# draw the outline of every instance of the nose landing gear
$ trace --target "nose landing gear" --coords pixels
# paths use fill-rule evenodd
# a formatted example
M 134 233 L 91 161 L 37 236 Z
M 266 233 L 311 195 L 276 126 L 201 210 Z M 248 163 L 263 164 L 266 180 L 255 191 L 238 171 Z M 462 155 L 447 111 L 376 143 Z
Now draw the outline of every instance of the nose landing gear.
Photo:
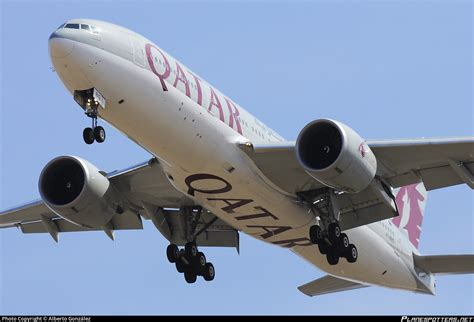
M 85 113 L 88 117 L 92 118 L 92 127 L 88 127 L 84 129 L 83 134 L 83 138 L 86 144 L 91 144 L 95 141 L 99 143 L 100 143 L 104 142 L 106 137 L 105 130 L 102 126 L 98 126 L 97 123 L 97 107 L 95 106 L 90 108 L 90 110 L 86 109 Z M 87 102 L 87 106 L 90 106 L 91 102 Z
M 105 108 L 105 100 L 101 94 L 94 88 L 92 88 L 87 90 L 75 91 L 74 95 L 74 99 L 84 110 L 86 115 L 92 119 L 92 126 L 88 127 L 83 130 L 83 138 L 86 144 L 91 144 L 95 142 L 101 143 L 105 141 L 106 136 L 105 131 L 103 127 L 97 125 L 98 113 L 98 108 L 100 107 Z

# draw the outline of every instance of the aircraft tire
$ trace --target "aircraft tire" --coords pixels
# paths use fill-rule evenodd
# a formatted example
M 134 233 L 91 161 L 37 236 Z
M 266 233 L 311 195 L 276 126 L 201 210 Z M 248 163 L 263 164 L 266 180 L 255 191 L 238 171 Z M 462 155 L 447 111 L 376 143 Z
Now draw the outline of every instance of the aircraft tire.
M 187 242 L 185 246 L 185 253 L 189 260 L 192 262 L 195 257 L 197 256 L 198 252 L 198 250 L 196 244 L 193 242 Z
M 329 244 L 328 246 L 324 240 L 323 242 L 319 243 L 318 242 L 318 247 L 319 251 L 322 255 L 326 255 L 327 254 L 329 249 Z
M 341 254 L 346 254 L 348 250 L 350 243 L 348 236 L 344 233 L 343 232 L 340 236 L 338 246 L 339 250 Z
M 187 283 L 191 284 L 195 283 L 197 279 L 197 275 L 195 271 L 193 269 L 187 268 L 189 269 L 184 270 L 184 276 Z
M 195 268 L 197 272 L 200 272 L 204 270 L 206 266 L 206 258 L 203 252 L 198 252 L 195 258 L 193 263 Z
M 203 271 L 203 278 L 207 281 L 212 281 L 215 277 L 215 270 L 213 264 L 209 262 L 205 264 L 205 267 Z
M 170 263 L 175 263 L 179 257 L 179 251 L 178 247 L 174 244 L 171 244 L 167 246 L 166 255 L 167 253 L 167 258 Z
M 336 243 L 339 239 L 341 235 L 341 231 L 340 227 L 338 223 L 331 223 L 328 227 L 328 236 L 330 241 L 334 243 Z
M 339 261 L 339 256 L 333 251 L 329 251 L 326 256 L 328 261 L 329 265 L 334 266 L 332 265 L 337 265 Z
M 176 268 L 179 273 L 184 273 L 186 268 L 186 266 L 181 260 L 177 260 L 175 264 Z
M 358 255 L 358 251 L 355 245 L 354 244 L 350 244 L 346 252 L 346 258 L 349 263 L 354 263 L 357 261 Z
M 93 128 L 88 127 L 83 130 L 83 138 L 85 143 L 89 145 L 93 143 L 94 141 L 94 133 L 92 129 Z
M 102 126 L 98 126 L 94 128 L 93 133 L 95 140 L 99 143 L 100 143 L 104 142 L 106 137 L 105 130 Z
M 323 233 L 321 228 L 317 225 L 314 225 L 310 227 L 309 233 L 310 239 L 313 244 L 318 244 L 322 242 L 323 242 Z

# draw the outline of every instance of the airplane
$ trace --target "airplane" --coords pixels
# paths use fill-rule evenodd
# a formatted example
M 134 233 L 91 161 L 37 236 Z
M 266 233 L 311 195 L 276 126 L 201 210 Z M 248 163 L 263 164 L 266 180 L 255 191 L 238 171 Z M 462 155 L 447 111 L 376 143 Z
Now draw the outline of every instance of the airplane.
M 113 241 L 117 230 L 143 229 L 143 220 L 149 220 L 170 243 L 166 250 L 166 258 L 191 285 L 199 276 L 208 281 L 215 279 L 215 268 L 202 251 L 201 247 L 232 247 L 239 250 L 239 232 L 244 233 L 264 242 L 286 248 L 328 274 L 297 288 L 305 295 L 314 296 L 372 286 L 377 286 L 436 295 L 435 275 L 474 273 L 474 255 L 421 255 L 418 249 L 428 191 L 460 184 L 474 188 L 474 137 L 382 140 L 366 140 L 346 124 L 332 119 L 318 119 L 310 122 L 300 131 L 296 141 L 288 141 L 148 39 L 121 26 L 93 19 L 72 19 L 60 25 L 49 37 L 49 53 L 56 73 L 77 104 L 91 120 L 91 126 L 83 130 L 85 144 L 102 143 L 106 138 L 105 129 L 99 125 L 99 119 L 113 126 L 152 155 L 150 160 L 120 171 L 104 172 L 83 158 L 70 155 L 56 157 L 45 165 L 39 177 L 38 186 L 41 199 L 0 213 L 0 228 L 18 227 L 23 233 L 48 233 L 58 243 L 60 233 L 102 231 Z

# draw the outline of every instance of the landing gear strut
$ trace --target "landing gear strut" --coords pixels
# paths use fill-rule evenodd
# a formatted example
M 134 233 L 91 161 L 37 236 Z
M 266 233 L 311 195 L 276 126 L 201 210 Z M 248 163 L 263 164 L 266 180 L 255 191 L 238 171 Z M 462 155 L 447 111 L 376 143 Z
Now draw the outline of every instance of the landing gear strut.
M 314 225 L 309 228 L 309 236 L 312 243 L 318 246 L 319 251 L 322 255 L 326 255 L 327 262 L 331 265 L 337 265 L 340 258 L 344 258 L 350 263 L 356 262 L 358 257 L 358 252 L 356 246 L 350 243 L 348 236 L 342 232 L 339 223 L 339 211 L 335 192 L 331 189 L 321 189 L 299 196 L 311 205 L 311 210 L 318 219 L 319 225 Z

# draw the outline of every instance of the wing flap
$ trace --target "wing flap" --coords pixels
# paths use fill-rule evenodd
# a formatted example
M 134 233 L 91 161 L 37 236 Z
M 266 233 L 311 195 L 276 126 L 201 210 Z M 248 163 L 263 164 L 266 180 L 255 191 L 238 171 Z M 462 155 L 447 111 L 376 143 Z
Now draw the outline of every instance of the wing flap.
M 137 215 L 130 212 L 125 213 L 113 218 L 112 223 L 113 230 L 136 230 L 143 229 L 141 218 Z M 72 232 L 95 231 L 102 231 L 102 228 L 88 228 L 77 225 L 58 217 L 52 219 L 58 232 Z M 32 222 L 28 222 L 19 224 L 21 231 L 26 234 L 35 233 L 46 233 L 48 232 L 47 228 L 42 221 L 36 221 Z
M 315 280 L 306 284 L 299 286 L 298 289 L 303 293 L 308 296 L 315 296 L 345 291 L 351 290 L 368 287 L 368 285 L 366 285 L 338 278 L 330 275 L 325 276 Z
M 438 275 L 469 274 L 474 273 L 474 255 L 445 255 L 423 256 L 413 254 L 415 266 L 427 272 L 428 272 Z
M 377 203 L 377 204 L 366 207 L 359 209 L 355 209 L 345 213 L 341 215 L 340 227 L 343 231 L 361 226 L 366 225 L 383 220 L 395 217 L 398 214 L 382 203 Z
M 195 232 L 201 232 L 196 238 L 196 243 L 201 246 L 235 247 L 235 248 L 239 249 L 239 235 L 237 230 L 222 220 L 215 217 L 215 215 L 205 210 L 204 209 L 196 225 Z M 164 217 L 165 221 L 169 228 L 170 232 L 169 241 L 179 246 L 184 246 L 187 242 L 186 236 L 187 226 L 183 221 L 183 218 L 180 210 L 166 210 Z
M 463 183 L 463 180 L 461 180 L 450 166 L 440 166 L 440 167 L 425 169 L 420 171 L 421 176 L 425 187 L 428 191 L 444 187 L 449 186 L 455 185 Z

